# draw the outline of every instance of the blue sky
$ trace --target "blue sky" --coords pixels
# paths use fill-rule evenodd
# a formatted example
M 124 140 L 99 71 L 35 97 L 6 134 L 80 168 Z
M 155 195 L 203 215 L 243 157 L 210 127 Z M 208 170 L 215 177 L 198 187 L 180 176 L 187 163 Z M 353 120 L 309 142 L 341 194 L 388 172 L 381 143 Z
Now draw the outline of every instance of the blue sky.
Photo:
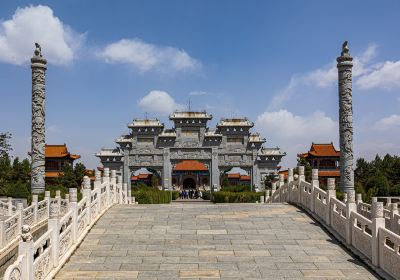
M 288 153 L 283 163 L 284 167 L 296 163 L 296 154 L 307 150 L 312 142 L 334 142 L 337 146 L 338 136 L 337 121 L 338 115 L 337 72 L 334 60 L 339 55 L 342 41 L 349 40 L 351 54 L 355 57 L 354 76 L 355 156 L 371 158 L 377 153 L 400 154 L 400 71 L 399 1 L 254 1 L 118 1 L 35 1 L 21 1 L 1 0 L 0 5 L 0 94 L 1 98 L 0 131 L 10 131 L 13 135 L 12 142 L 15 156 L 25 157 L 29 150 L 31 86 L 29 61 L 36 40 L 41 43 L 44 56 L 48 59 L 46 112 L 47 144 L 66 143 L 72 152 L 82 154 L 82 162 L 92 169 L 99 164 L 93 154 L 103 147 L 113 147 L 115 138 L 128 131 L 126 124 L 134 118 L 141 118 L 147 112 L 149 117 L 160 117 L 167 126 L 171 125 L 166 116 L 175 109 L 186 109 L 190 97 L 194 109 L 206 109 L 214 115 L 213 126 L 222 117 L 234 117 L 247 116 L 256 123 L 256 129 L 267 139 L 267 146 L 279 146 Z

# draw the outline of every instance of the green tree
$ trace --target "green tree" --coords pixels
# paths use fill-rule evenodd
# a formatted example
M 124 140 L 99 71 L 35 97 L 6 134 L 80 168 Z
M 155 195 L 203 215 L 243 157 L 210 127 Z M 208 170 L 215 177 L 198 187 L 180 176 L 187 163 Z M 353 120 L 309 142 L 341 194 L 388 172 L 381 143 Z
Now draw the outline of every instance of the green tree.
M 85 165 L 81 163 L 77 163 L 74 168 L 74 177 L 75 175 L 76 184 L 80 187 L 83 181 L 83 178 L 86 174 L 86 169 Z
M 365 188 L 367 192 L 371 189 L 376 189 L 376 194 L 379 196 L 389 196 L 390 194 L 390 188 L 388 179 L 381 173 L 377 173 L 379 174 L 371 174 L 367 181 L 365 185 Z
M 152 187 L 157 188 L 158 186 L 158 179 L 156 175 L 154 174 L 152 174 L 151 181 L 151 183 Z
M 77 184 L 76 178 L 72 165 L 68 164 L 65 164 L 62 169 L 62 173 L 60 175 L 57 179 L 57 184 L 62 186 L 68 189 L 69 188 L 78 188 L 81 186 Z
M 304 159 L 306 158 L 299 157 L 297 160 L 298 166 L 304 166 L 305 172 L 305 180 L 309 182 L 311 182 L 312 178 L 312 168 L 308 160 Z M 295 172 L 298 174 L 298 168 L 296 168 Z

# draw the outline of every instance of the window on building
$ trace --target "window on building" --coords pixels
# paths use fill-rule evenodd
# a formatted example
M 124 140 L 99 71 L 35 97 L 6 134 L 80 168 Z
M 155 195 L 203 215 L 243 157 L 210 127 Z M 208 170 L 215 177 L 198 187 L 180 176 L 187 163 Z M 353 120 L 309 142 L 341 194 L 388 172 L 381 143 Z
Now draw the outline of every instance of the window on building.
M 232 136 L 228 136 L 227 139 L 227 143 L 238 144 L 243 144 L 244 142 L 244 141 L 243 137 Z
M 59 165 L 57 161 L 46 161 L 45 164 L 45 169 L 49 171 L 59 171 Z
M 191 130 L 187 129 L 189 130 L 182 130 L 182 137 L 187 138 L 198 139 L 199 137 L 199 131 L 197 130 Z
M 138 143 L 147 144 L 153 144 L 154 142 L 154 138 L 152 137 L 138 137 L 137 140 Z

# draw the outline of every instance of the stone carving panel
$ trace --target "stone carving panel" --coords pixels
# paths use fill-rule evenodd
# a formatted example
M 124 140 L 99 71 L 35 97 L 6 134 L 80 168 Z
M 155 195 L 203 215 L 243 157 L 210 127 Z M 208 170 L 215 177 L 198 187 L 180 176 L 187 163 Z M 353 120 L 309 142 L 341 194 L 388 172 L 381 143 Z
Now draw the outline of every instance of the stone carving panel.
M 200 149 L 196 150 L 171 150 L 170 157 L 172 159 L 177 159 L 175 160 L 182 159 L 211 159 L 211 152 L 206 150 Z

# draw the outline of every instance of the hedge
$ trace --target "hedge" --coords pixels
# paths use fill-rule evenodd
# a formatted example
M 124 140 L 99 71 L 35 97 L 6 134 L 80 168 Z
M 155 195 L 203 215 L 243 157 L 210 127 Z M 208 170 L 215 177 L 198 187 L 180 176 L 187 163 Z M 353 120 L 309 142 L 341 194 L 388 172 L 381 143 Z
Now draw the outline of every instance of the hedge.
M 218 192 L 213 192 L 213 202 L 216 203 L 254 203 L 260 200 L 260 196 L 266 195 L 262 192 L 234 192 L 220 191 Z
M 235 186 L 222 186 L 221 191 L 228 192 L 251 192 L 251 187 L 246 185 L 237 185 Z
M 175 200 L 179 198 L 179 193 L 181 192 L 177 191 L 172 191 L 172 200 Z
M 171 201 L 171 192 L 169 191 L 164 191 L 153 189 L 140 189 L 132 192 L 132 196 L 134 196 L 136 201 L 140 204 L 161 204 L 170 203 Z

